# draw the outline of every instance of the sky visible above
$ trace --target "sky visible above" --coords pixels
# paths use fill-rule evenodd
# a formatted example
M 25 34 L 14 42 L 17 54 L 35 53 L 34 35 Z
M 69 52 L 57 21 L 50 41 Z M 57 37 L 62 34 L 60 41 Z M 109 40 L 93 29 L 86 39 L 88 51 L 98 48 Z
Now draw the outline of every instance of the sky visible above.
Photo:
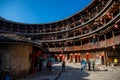
M 88 6 L 91 2 L 93 0 L 0 0 L 0 16 L 8 20 L 9 20 L 17 22 L 32 24 L 45 23 L 49 23 L 59 21 L 69 17 L 77 13 L 81 10 Z

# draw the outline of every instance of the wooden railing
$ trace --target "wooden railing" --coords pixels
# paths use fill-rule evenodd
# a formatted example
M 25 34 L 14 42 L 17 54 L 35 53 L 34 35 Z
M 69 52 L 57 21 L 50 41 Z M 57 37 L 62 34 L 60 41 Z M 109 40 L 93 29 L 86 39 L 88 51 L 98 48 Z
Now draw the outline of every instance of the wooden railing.
M 82 46 L 83 50 L 89 50 L 90 48 L 90 44 L 86 44 Z
M 115 36 L 114 38 L 107 39 L 105 42 L 105 40 L 98 42 L 90 44 L 92 43 L 88 44 L 87 44 L 80 46 L 76 46 L 68 47 L 64 47 L 64 50 L 63 47 L 61 48 L 62 47 L 52 48 L 47 49 L 50 51 L 56 52 L 69 51 L 74 51 L 87 50 L 96 49 L 103 48 L 107 48 L 107 47 L 115 45 L 120 44 L 120 34 L 119 36 Z
M 120 44 L 120 35 L 116 37 L 115 36 L 114 42 L 115 40 L 115 44 Z
M 107 48 L 109 46 L 113 46 L 114 44 L 114 39 L 112 38 L 108 39 L 107 38 L 106 43 Z
M 98 43 L 90 44 L 90 49 L 95 49 L 100 48 L 100 43 L 96 42 Z

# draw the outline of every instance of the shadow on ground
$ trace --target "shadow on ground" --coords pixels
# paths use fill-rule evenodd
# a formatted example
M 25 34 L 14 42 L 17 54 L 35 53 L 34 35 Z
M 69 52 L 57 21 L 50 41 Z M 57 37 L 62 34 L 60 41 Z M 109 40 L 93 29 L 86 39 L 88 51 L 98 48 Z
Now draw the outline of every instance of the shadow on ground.
M 90 74 L 83 70 L 80 70 L 80 68 L 76 68 L 71 66 L 66 66 L 66 68 L 65 72 L 61 72 L 61 73 L 57 79 L 54 80 L 86 80 L 88 79 L 84 79 L 84 77 L 88 77 L 89 75 Z M 61 71 L 61 66 L 54 66 L 53 69 L 57 69 L 57 70 Z M 71 78 L 72 78 L 73 79 L 71 79 Z
M 83 71 L 79 69 L 81 68 L 78 68 L 70 66 L 66 66 L 66 68 L 65 72 L 62 72 L 62 68 L 61 65 L 54 65 L 52 68 L 52 72 L 50 72 L 46 69 L 46 65 L 45 67 L 44 65 L 41 71 L 42 72 L 38 72 L 34 74 L 30 74 L 32 75 L 25 77 L 27 78 L 19 79 L 22 80 L 88 80 L 83 78 L 85 77 L 88 77 L 89 76 L 89 72 L 88 74 L 87 72 L 83 70 Z

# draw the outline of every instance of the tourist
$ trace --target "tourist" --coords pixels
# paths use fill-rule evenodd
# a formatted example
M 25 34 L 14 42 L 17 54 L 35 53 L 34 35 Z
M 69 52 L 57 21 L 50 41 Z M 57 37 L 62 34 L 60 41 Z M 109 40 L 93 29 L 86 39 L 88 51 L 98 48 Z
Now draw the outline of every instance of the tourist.
M 46 65 L 47 70 L 49 70 L 49 60 L 48 58 Z
M 82 60 L 81 63 L 81 70 L 85 70 L 86 68 L 87 62 L 84 60 Z
M 62 71 L 65 72 L 65 61 L 63 61 L 62 64 Z
M 93 72 L 95 69 L 95 61 L 94 59 L 92 64 Z
M 43 60 L 40 56 L 39 60 L 40 58 L 39 67 L 39 71 L 43 70 L 42 69 L 43 64 Z
M 91 71 L 91 63 L 89 58 L 88 63 L 88 70 Z
M 48 64 L 49 70 L 50 73 L 52 70 L 52 60 L 50 60 Z

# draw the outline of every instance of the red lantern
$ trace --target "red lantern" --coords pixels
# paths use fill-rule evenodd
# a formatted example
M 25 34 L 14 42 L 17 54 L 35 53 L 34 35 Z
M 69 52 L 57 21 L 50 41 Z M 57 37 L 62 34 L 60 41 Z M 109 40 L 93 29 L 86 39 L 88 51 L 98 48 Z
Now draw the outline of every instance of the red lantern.
M 88 13 L 88 9 L 86 9 L 85 12 Z
M 110 13 L 105 14 L 108 16 L 110 16 Z
M 40 55 L 41 57 L 41 51 L 39 49 L 36 53 L 36 54 L 37 59 Z
M 114 49 L 117 47 L 114 45 L 113 48 Z
M 119 26 L 117 24 L 113 27 L 115 27 L 116 30 Z

